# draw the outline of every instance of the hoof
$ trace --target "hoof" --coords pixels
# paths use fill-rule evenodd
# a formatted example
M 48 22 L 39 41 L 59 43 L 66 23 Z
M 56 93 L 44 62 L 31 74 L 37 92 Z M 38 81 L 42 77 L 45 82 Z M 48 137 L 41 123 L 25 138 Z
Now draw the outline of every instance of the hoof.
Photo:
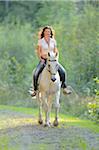
M 50 124 L 45 123 L 44 126 L 45 127 L 50 127 L 52 125 Z
M 59 125 L 58 121 L 55 120 L 53 123 L 54 126 L 58 126 Z
M 40 125 L 43 124 L 43 120 L 38 120 L 38 122 Z

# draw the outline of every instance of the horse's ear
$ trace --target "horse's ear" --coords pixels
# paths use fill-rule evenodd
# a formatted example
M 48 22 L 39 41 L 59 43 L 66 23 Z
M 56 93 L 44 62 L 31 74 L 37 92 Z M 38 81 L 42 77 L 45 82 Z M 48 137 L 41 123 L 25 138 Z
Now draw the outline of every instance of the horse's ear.
M 48 51 L 48 55 L 50 58 L 50 53 Z

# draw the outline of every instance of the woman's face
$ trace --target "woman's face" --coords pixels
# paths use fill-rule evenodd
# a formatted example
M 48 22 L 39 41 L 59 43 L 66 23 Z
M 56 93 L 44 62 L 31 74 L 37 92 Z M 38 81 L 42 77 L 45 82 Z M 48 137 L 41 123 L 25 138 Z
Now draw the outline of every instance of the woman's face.
M 50 29 L 45 29 L 44 33 L 44 37 L 50 37 L 51 33 Z

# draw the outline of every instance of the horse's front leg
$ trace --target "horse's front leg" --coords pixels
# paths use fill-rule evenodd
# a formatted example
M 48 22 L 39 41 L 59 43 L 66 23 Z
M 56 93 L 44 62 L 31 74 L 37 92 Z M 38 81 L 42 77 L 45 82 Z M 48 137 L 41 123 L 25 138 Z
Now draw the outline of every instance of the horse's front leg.
M 43 124 L 42 113 L 42 100 L 39 92 L 37 95 L 37 97 L 39 105 L 39 117 L 38 122 L 39 124 Z
M 50 114 L 52 105 L 52 96 L 48 96 L 45 103 L 46 104 L 45 115 L 45 126 L 51 126 L 50 118 Z
M 40 103 L 39 108 L 39 118 L 38 122 L 39 124 L 43 124 L 42 113 L 42 103 Z
M 45 125 L 43 126 L 47 127 L 46 126 L 50 127 L 50 118 L 49 120 L 50 116 L 49 118 L 49 113 L 47 109 L 45 112 Z
M 55 119 L 53 124 L 54 126 L 58 126 L 59 122 L 58 121 L 58 116 L 60 105 L 59 101 L 60 97 L 60 91 L 58 91 L 55 95 L 56 100 L 55 103 Z

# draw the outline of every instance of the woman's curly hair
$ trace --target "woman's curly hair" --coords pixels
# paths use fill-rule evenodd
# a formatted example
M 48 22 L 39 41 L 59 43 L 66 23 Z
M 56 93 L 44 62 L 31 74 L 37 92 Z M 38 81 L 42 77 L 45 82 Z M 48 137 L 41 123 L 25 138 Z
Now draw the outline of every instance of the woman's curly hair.
M 54 36 L 54 31 L 51 26 L 47 26 L 43 27 L 39 33 L 39 39 L 42 39 L 44 36 L 44 32 L 47 28 L 48 29 L 52 32 L 51 33 L 50 37 L 53 38 Z

